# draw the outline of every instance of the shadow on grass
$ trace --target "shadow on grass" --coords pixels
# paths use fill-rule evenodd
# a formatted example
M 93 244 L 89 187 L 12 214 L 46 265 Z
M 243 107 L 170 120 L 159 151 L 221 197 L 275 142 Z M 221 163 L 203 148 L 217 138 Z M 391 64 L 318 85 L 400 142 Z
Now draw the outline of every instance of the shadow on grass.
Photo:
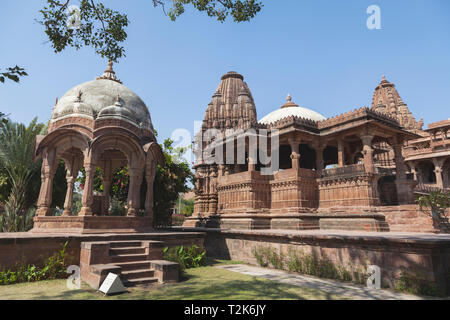
M 293 286 L 234 272 L 208 267 L 186 270 L 186 276 L 181 283 L 151 286 L 144 288 L 137 287 L 127 288 L 129 293 L 113 296 L 106 296 L 84 284 L 81 290 L 68 290 L 64 282 L 51 282 L 40 287 L 21 290 L 14 290 L 14 292 L 4 292 L 2 299 L 60 300 L 195 300 L 272 300 L 279 299 L 286 300 L 290 299 L 299 300 L 324 299 L 332 300 L 342 298 L 337 295 L 313 289 Z

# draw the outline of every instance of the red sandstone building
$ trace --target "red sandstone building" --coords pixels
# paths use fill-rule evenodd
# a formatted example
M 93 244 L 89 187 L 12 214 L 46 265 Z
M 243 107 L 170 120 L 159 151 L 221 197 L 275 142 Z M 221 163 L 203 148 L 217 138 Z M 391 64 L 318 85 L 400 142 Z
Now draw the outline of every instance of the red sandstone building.
M 196 137 L 196 197 L 194 216 L 185 222 L 185 226 L 196 226 L 205 225 L 211 227 L 250 229 L 334 229 L 380 231 L 408 231 L 435 232 L 432 222 L 414 204 L 414 193 L 433 188 L 449 188 L 450 144 L 447 135 L 450 125 L 450 119 L 432 125 L 426 130 L 422 130 L 423 120 L 416 120 L 400 97 L 394 85 L 384 77 L 375 90 L 371 108 L 364 107 L 328 119 L 313 110 L 297 106 L 289 95 L 286 104 L 258 121 L 255 103 L 250 90 L 240 74 L 229 72 L 222 77 L 216 92 L 206 110 L 201 132 Z M 278 156 L 278 166 L 268 174 L 261 172 L 269 166 L 258 157 L 262 148 L 265 153 Z M 218 152 L 235 161 L 212 162 Z M 245 161 L 240 163 L 237 159 L 239 152 L 245 153 Z M 268 140 L 267 146 L 259 141 L 267 132 Z M 275 139 L 279 142 L 277 148 L 269 150 Z M 255 155 L 251 150 L 251 146 L 258 150 Z M 217 132 L 213 138 L 209 131 Z M 239 139 L 245 143 L 239 145 Z
M 110 62 L 103 75 L 94 80 L 76 86 L 59 99 L 54 106 L 47 134 L 36 138 L 36 158 L 42 158 L 41 183 L 33 232 L 93 233 L 112 232 L 147 232 L 153 230 L 153 186 L 157 163 L 161 163 L 163 156 L 155 137 L 149 111 L 144 102 L 131 90 L 125 86 L 117 78 Z M 126 216 L 106 217 L 109 206 L 109 192 L 114 171 L 127 165 L 130 177 Z M 59 160 L 63 160 L 66 168 L 67 192 L 62 216 L 52 216 L 50 208 L 52 200 L 53 180 Z M 83 166 L 86 174 L 81 211 L 75 216 L 71 212 L 75 180 Z M 93 195 L 93 184 L 96 168 L 100 168 L 103 174 L 104 195 Z M 146 190 L 145 199 L 140 199 L 140 191 L 143 184 Z

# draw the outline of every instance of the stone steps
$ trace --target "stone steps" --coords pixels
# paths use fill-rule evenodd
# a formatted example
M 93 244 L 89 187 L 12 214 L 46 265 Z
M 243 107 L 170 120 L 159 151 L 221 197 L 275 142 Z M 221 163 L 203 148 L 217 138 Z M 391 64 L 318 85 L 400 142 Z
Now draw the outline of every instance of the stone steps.
M 136 279 L 124 280 L 123 282 L 125 286 L 130 286 L 145 285 L 158 282 L 158 279 L 154 277 L 148 277 L 146 278 L 140 278 Z
M 111 249 L 116 248 L 133 247 L 133 248 L 137 247 L 141 247 L 142 245 L 141 241 L 112 241 L 114 242 L 110 242 L 110 247 Z
M 167 261 L 159 260 L 162 256 L 162 247 L 160 242 L 155 241 L 149 244 L 148 241 L 114 241 L 110 242 L 86 243 L 84 247 L 92 250 L 92 247 L 96 248 L 96 255 L 104 247 L 104 252 L 99 253 L 105 258 L 103 262 L 97 258 L 98 263 L 91 266 L 98 271 L 89 271 L 89 275 L 85 274 L 85 278 L 94 288 L 98 288 L 109 272 L 112 272 L 119 275 L 124 285 L 127 286 L 146 285 L 158 282 L 162 283 L 178 281 L 178 265 Z
M 156 272 L 152 269 L 136 269 L 138 270 L 124 271 L 121 274 L 123 281 L 129 281 L 135 279 L 150 278 L 154 278 L 154 273 Z
M 111 248 L 109 252 L 111 256 L 120 255 L 140 254 L 145 254 L 145 248 L 139 247 L 120 247 L 118 248 Z
M 110 259 L 111 263 L 122 262 L 134 262 L 143 261 L 147 260 L 147 255 L 145 254 L 123 254 L 119 255 L 110 255 Z
M 150 269 L 151 266 L 150 261 L 139 261 L 135 262 L 130 262 L 116 263 L 114 264 L 122 268 L 122 272 L 126 271 L 141 270 Z

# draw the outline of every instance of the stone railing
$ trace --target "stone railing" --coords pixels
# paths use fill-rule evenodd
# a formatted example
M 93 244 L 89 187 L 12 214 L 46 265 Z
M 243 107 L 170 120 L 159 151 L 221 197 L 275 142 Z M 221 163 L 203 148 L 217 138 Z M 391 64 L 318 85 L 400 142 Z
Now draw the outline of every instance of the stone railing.
M 375 167 L 376 173 L 382 175 L 395 175 L 395 170 L 390 168 L 379 167 Z
M 450 188 L 443 188 L 436 185 L 425 184 L 421 183 L 423 184 L 418 184 L 414 189 L 414 191 L 415 193 L 428 194 L 431 192 L 436 192 L 441 191 L 446 192 L 450 192 Z
M 441 147 L 441 146 L 445 147 L 450 146 L 450 140 L 443 140 L 435 141 L 431 140 L 430 144 L 432 148 Z
M 418 155 L 427 154 L 429 154 L 433 152 L 433 150 L 430 146 L 430 148 L 417 149 L 415 150 L 409 149 L 405 149 L 404 152 L 404 156 L 407 157 Z
M 354 165 L 349 165 L 347 166 L 328 169 L 323 170 L 321 176 L 321 178 L 327 178 L 345 176 L 358 174 L 362 174 L 366 172 L 363 164 L 356 164 Z

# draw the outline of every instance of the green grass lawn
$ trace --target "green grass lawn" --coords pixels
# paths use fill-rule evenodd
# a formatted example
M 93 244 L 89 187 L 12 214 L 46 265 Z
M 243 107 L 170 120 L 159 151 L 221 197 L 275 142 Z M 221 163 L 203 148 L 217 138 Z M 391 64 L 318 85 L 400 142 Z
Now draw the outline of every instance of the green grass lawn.
M 163 300 L 172 300 L 195 299 L 204 300 L 215 299 L 222 300 L 233 299 L 237 300 L 290 299 L 349 299 L 344 297 L 317 290 L 282 284 L 269 280 L 254 277 L 216 268 L 210 265 L 205 267 L 187 270 L 181 282 L 175 284 L 159 285 L 145 287 L 128 288 L 128 292 L 120 295 L 106 297 L 84 284 L 82 289 L 76 290 L 67 289 L 65 280 L 44 281 L 33 283 L 27 283 L 5 286 L 0 286 L 0 300 L 7 300 L 20 299 L 31 300 L 35 299 L 39 300 L 52 299 L 50 300 L 69 299 L 85 300 L 100 299 Z M 213 265 L 228 263 L 233 263 L 230 261 L 216 261 Z

